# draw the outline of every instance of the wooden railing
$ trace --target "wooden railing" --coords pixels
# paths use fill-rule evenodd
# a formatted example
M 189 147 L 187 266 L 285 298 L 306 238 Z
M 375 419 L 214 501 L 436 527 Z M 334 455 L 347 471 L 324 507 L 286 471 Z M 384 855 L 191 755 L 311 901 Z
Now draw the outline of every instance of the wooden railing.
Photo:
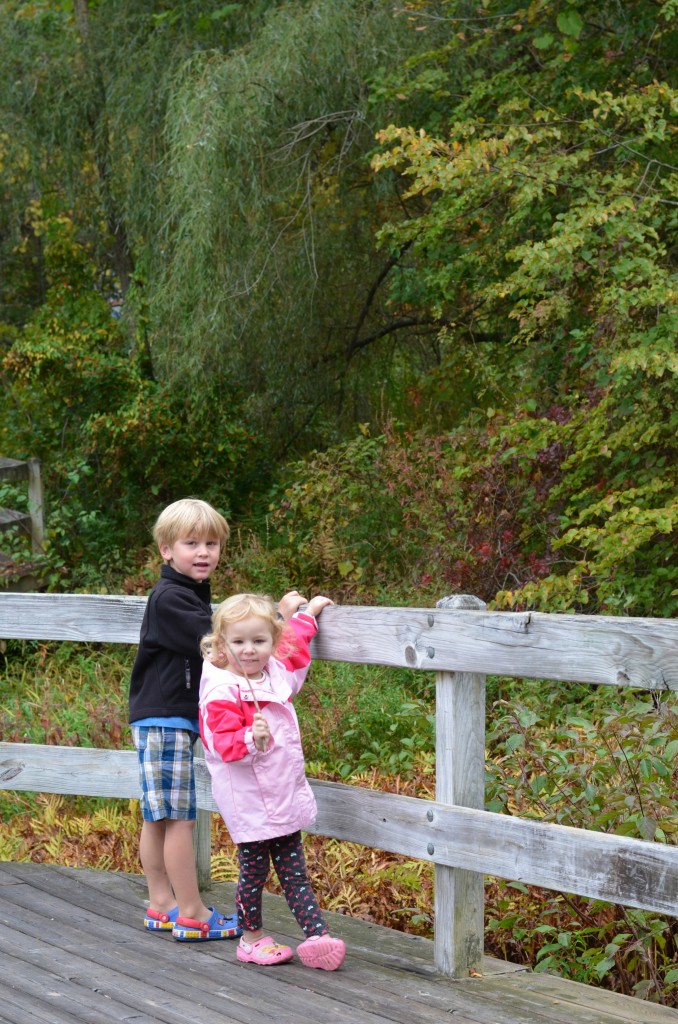
M 33 552 L 41 551 L 44 537 L 43 510 L 43 493 L 39 459 L 24 461 L 5 458 L 0 458 L 0 480 L 5 480 L 13 483 L 26 482 L 28 487 L 28 495 L 29 513 L 20 513 L 10 509 L 0 508 L 0 532 L 20 525 L 30 533 Z
M 42 550 L 44 535 L 43 508 L 44 499 L 39 460 L 34 458 L 24 461 L 0 457 L 0 481 L 7 481 L 13 484 L 26 483 L 28 488 L 28 512 L 24 513 L 0 506 L 0 534 L 6 531 L 20 529 L 30 535 L 32 551 L 34 555 Z M 16 591 L 37 590 L 38 583 L 32 563 L 23 561 L 19 564 L 11 557 L 0 551 L 0 588 Z
M 670 915 L 678 915 L 678 847 L 524 819 L 483 810 L 485 750 L 485 674 L 544 679 L 545 700 L 557 700 L 560 681 L 659 691 L 678 691 L 678 621 L 489 611 L 474 597 L 447 598 L 432 609 L 331 606 L 324 611 L 312 648 L 314 659 L 406 667 L 436 673 L 436 800 L 430 801 L 315 780 L 311 782 L 319 805 L 316 833 L 431 862 L 435 865 L 434 950 L 437 969 L 456 978 L 480 968 L 483 951 L 483 874 Z M 137 643 L 146 598 L 84 595 L 9 594 L 0 594 L 0 638 Z M 136 798 L 139 794 L 135 752 L 4 743 L 0 743 L 0 788 L 94 796 Z M 203 812 L 215 811 L 205 761 L 197 759 L 198 803 Z M 202 874 L 209 861 L 209 830 L 202 830 L 198 853 Z

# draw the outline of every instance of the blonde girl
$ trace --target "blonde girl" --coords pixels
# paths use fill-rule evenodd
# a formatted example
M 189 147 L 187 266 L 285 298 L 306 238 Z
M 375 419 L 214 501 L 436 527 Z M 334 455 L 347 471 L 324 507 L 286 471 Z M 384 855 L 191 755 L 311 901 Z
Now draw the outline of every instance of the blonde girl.
M 316 802 L 305 775 L 301 738 L 293 700 L 303 685 L 311 662 L 309 644 L 317 629 L 316 618 L 331 601 L 318 595 L 285 624 L 278 618 L 271 598 L 253 594 L 238 594 L 224 601 L 213 614 L 212 632 L 202 640 L 204 660 L 200 691 L 200 728 L 215 801 L 238 848 L 239 873 L 235 904 L 243 934 L 237 949 L 238 960 L 263 966 L 277 965 L 293 959 L 294 951 L 264 933 L 262 914 L 262 896 L 272 861 L 288 904 L 306 938 L 295 950 L 304 965 L 327 970 L 337 970 L 345 958 L 345 942 L 331 936 L 307 876 L 301 832 L 316 820 Z

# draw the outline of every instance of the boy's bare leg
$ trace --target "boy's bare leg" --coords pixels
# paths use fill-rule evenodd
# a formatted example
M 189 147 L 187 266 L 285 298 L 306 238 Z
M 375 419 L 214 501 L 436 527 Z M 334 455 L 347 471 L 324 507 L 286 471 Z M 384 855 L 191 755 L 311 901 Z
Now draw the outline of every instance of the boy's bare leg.
M 164 860 L 167 875 L 178 904 L 180 916 L 205 921 L 209 919 L 211 911 L 203 902 L 198 888 L 193 841 L 193 831 L 196 821 L 165 819 Z
M 167 819 L 157 821 L 143 821 L 140 840 L 140 858 L 143 871 L 147 881 L 150 907 L 162 913 L 168 912 L 176 906 L 177 902 L 165 865 L 164 853 Z

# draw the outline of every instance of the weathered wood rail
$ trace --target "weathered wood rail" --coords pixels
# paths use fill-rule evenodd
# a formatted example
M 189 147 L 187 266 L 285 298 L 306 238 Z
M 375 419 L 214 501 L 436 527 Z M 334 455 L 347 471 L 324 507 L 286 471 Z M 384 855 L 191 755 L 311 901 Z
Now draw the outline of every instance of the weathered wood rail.
M 488 612 L 475 597 L 445 598 L 435 609 L 336 606 L 325 609 L 312 649 L 315 659 L 407 667 L 436 672 L 436 800 L 429 801 L 317 781 L 312 783 L 318 802 L 317 833 L 435 863 L 435 961 L 438 971 L 459 978 L 480 967 L 483 953 L 483 878 L 485 874 L 671 915 L 678 915 L 678 847 L 496 814 L 483 809 L 486 673 L 552 681 L 554 700 L 560 680 L 659 691 L 678 691 L 678 622 L 673 620 Z M 137 643 L 145 598 L 84 595 L 0 594 L 0 638 Z M 109 797 L 138 797 L 135 752 L 0 743 L 0 788 Z M 215 811 L 204 761 L 198 760 L 198 806 L 208 813 Z M 203 864 L 209 857 L 209 832 L 203 830 L 198 852 Z
M 42 550 L 44 535 L 43 506 L 44 502 L 39 459 L 31 459 L 24 461 L 0 457 L 0 481 L 4 480 L 13 483 L 26 483 L 28 488 L 28 513 L 22 513 L 12 509 L 0 507 L 0 533 L 18 528 L 26 531 L 31 536 L 31 546 L 34 554 Z M 18 564 L 0 551 L 0 586 L 13 591 L 22 591 L 35 590 L 38 585 L 32 564 L 26 562 Z

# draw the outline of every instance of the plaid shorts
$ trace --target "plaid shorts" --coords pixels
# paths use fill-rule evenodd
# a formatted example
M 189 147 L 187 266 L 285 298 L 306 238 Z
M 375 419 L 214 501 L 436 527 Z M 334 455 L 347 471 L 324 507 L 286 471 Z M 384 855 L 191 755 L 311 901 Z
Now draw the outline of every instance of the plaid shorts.
M 184 729 L 132 725 L 133 740 L 138 754 L 142 795 L 140 802 L 143 820 L 156 821 L 164 819 L 185 820 L 197 820 L 197 803 L 193 756 L 193 748 L 199 736 L 196 732 Z

